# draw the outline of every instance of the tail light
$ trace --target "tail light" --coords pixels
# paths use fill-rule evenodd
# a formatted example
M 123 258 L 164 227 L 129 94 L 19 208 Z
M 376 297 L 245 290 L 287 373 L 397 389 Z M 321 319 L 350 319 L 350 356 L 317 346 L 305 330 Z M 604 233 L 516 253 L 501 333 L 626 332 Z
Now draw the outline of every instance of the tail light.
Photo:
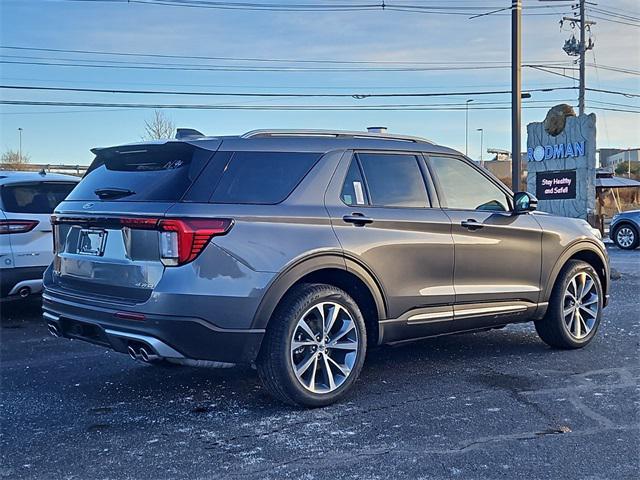
M 0 234 L 26 233 L 32 230 L 37 226 L 39 222 L 32 220 L 0 220 Z
M 151 229 L 160 231 L 160 257 L 163 264 L 169 266 L 181 265 L 193 261 L 202 251 L 213 237 L 226 234 L 231 228 L 233 223 L 232 219 L 166 219 L 144 218 L 124 218 L 120 220 L 121 225 L 134 229 Z

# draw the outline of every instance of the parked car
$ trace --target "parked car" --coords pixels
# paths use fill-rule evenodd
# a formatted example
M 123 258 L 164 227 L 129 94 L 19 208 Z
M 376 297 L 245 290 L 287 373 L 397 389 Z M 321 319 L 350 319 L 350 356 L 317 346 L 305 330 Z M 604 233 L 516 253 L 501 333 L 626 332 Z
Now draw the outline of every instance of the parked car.
M 42 290 L 42 277 L 45 270 L 51 263 L 53 258 L 53 244 L 50 217 L 55 207 L 63 200 L 79 181 L 76 177 L 58 174 L 15 171 L 0 171 L 0 299 L 26 297 Z
M 286 403 L 320 407 L 338 400 L 354 386 L 369 347 L 431 336 L 500 328 L 510 323 L 533 321 L 542 340 L 557 348 L 581 348 L 595 337 L 609 288 L 608 257 L 603 243 L 585 221 L 534 213 L 537 201 L 530 193 L 513 193 L 490 174 L 456 151 L 419 138 L 365 132 L 256 130 L 240 136 L 206 137 L 191 130 L 179 132 L 175 140 L 95 149 L 96 158 L 81 183 L 55 211 L 56 251 L 52 266 L 45 272 L 44 317 L 52 334 L 98 344 L 149 362 L 169 359 L 173 362 L 205 361 L 254 364 L 268 392 Z
M 611 221 L 609 232 L 610 237 L 618 247 L 627 250 L 632 250 L 636 248 L 640 245 L 640 210 L 633 210 L 615 214 Z

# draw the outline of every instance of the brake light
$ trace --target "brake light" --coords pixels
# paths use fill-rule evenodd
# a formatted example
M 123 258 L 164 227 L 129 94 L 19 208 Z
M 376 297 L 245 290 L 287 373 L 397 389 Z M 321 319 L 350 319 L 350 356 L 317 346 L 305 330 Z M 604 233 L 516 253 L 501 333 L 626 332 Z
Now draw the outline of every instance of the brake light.
M 136 229 L 156 229 L 158 222 L 158 218 L 121 218 L 119 223 L 123 226 Z
M 168 266 L 185 264 L 192 261 L 198 256 L 213 237 L 226 234 L 232 226 L 232 220 L 228 219 L 163 219 L 158 222 L 158 228 L 161 232 L 160 243 L 160 254 L 162 262 Z
M 34 220 L 0 220 L 0 234 L 26 233 L 32 230 L 37 226 L 39 222 Z

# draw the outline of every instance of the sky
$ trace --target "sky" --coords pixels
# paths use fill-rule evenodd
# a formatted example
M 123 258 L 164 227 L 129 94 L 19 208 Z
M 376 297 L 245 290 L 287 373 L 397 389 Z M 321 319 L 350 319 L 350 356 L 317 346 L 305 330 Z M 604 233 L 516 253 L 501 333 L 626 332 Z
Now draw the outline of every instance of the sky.
M 176 126 L 193 128 L 210 135 L 239 134 L 258 128 L 314 128 L 362 130 L 371 125 L 388 127 L 390 133 L 422 136 L 465 152 L 465 101 L 469 99 L 468 156 L 480 158 L 480 135 L 483 128 L 484 159 L 489 158 L 485 148 L 511 149 L 509 94 L 477 95 L 478 91 L 510 91 L 510 13 L 506 11 L 469 20 L 470 11 L 481 13 L 508 6 L 511 0 L 386 0 L 386 5 L 444 6 L 462 9 L 464 15 L 434 14 L 418 8 L 411 11 L 377 10 L 363 11 L 267 11 L 195 8 L 211 1 L 178 0 L 160 1 L 0 0 L 0 77 L 4 86 L 21 86 L 194 92 L 339 94 L 469 92 L 462 96 L 367 98 L 318 98 L 228 97 L 0 89 L 2 101 L 106 103 L 157 105 L 178 104 L 223 105 L 234 109 L 163 109 Z M 0 105 L 0 151 L 19 149 L 19 127 L 22 131 L 22 148 L 33 163 L 89 164 L 93 158 L 90 148 L 139 141 L 154 110 L 119 107 Z M 590 28 L 595 48 L 587 54 L 587 87 L 640 95 L 640 21 L 640 3 L 636 0 L 601 1 L 587 14 L 598 23 Z M 577 87 L 577 72 L 561 46 L 575 31 L 566 21 L 561 29 L 559 22 L 563 15 L 572 15 L 570 3 L 524 0 L 522 50 L 523 64 L 543 66 L 555 74 L 530 67 L 523 67 L 523 90 Z M 640 147 L 640 98 L 588 91 L 587 112 L 597 114 L 597 147 Z M 532 92 L 523 110 L 522 137 L 526 146 L 526 123 L 543 120 L 549 107 L 558 103 L 577 104 L 577 89 Z M 428 110 L 265 110 L 260 108 L 287 105 L 322 106 L 339 105 L 359 107 L 395 105 L 429 105 Z M 252 0 L 256 3 L 335 5 L 379 3 L 375 0 Z M 161 57 L 73 53 L 67 50 L 171 56 Z M 404 63 L 330 63 L 335 62 L 400 62 Z M 66 50 L 60 51 L 26 50 L 22 48 Z

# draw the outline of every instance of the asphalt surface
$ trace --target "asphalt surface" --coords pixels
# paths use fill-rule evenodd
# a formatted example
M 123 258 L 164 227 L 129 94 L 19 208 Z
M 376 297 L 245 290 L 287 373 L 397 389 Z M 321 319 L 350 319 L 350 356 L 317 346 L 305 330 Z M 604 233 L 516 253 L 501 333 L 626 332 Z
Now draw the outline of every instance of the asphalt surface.
M 514 479 L 519 478 L 634 479 L 640 476 L 640 251 L 626 252 L 611 248 L 612 265 L 622 276 L 612 283 L 612 298 L 596 341 L 580 351 L 553 351 L 539 340 L 531 324 L 513 326 L 497 331 L 427 340 L 399 347 L 385 347 L 370 352 L 353 394 L 344 402 L 324 409 L 302 410 L 277 404 L 262 390 L 254 371 L 246 367 L 220 370 L 183 367 L 163 368 L 142 364 L 103 348 L 49 336 L 39 317 L 38 302 L 2 304 L 0 359 L 1 391 L 0 478 L 85 479 L 312 478 L 413 478 Z

